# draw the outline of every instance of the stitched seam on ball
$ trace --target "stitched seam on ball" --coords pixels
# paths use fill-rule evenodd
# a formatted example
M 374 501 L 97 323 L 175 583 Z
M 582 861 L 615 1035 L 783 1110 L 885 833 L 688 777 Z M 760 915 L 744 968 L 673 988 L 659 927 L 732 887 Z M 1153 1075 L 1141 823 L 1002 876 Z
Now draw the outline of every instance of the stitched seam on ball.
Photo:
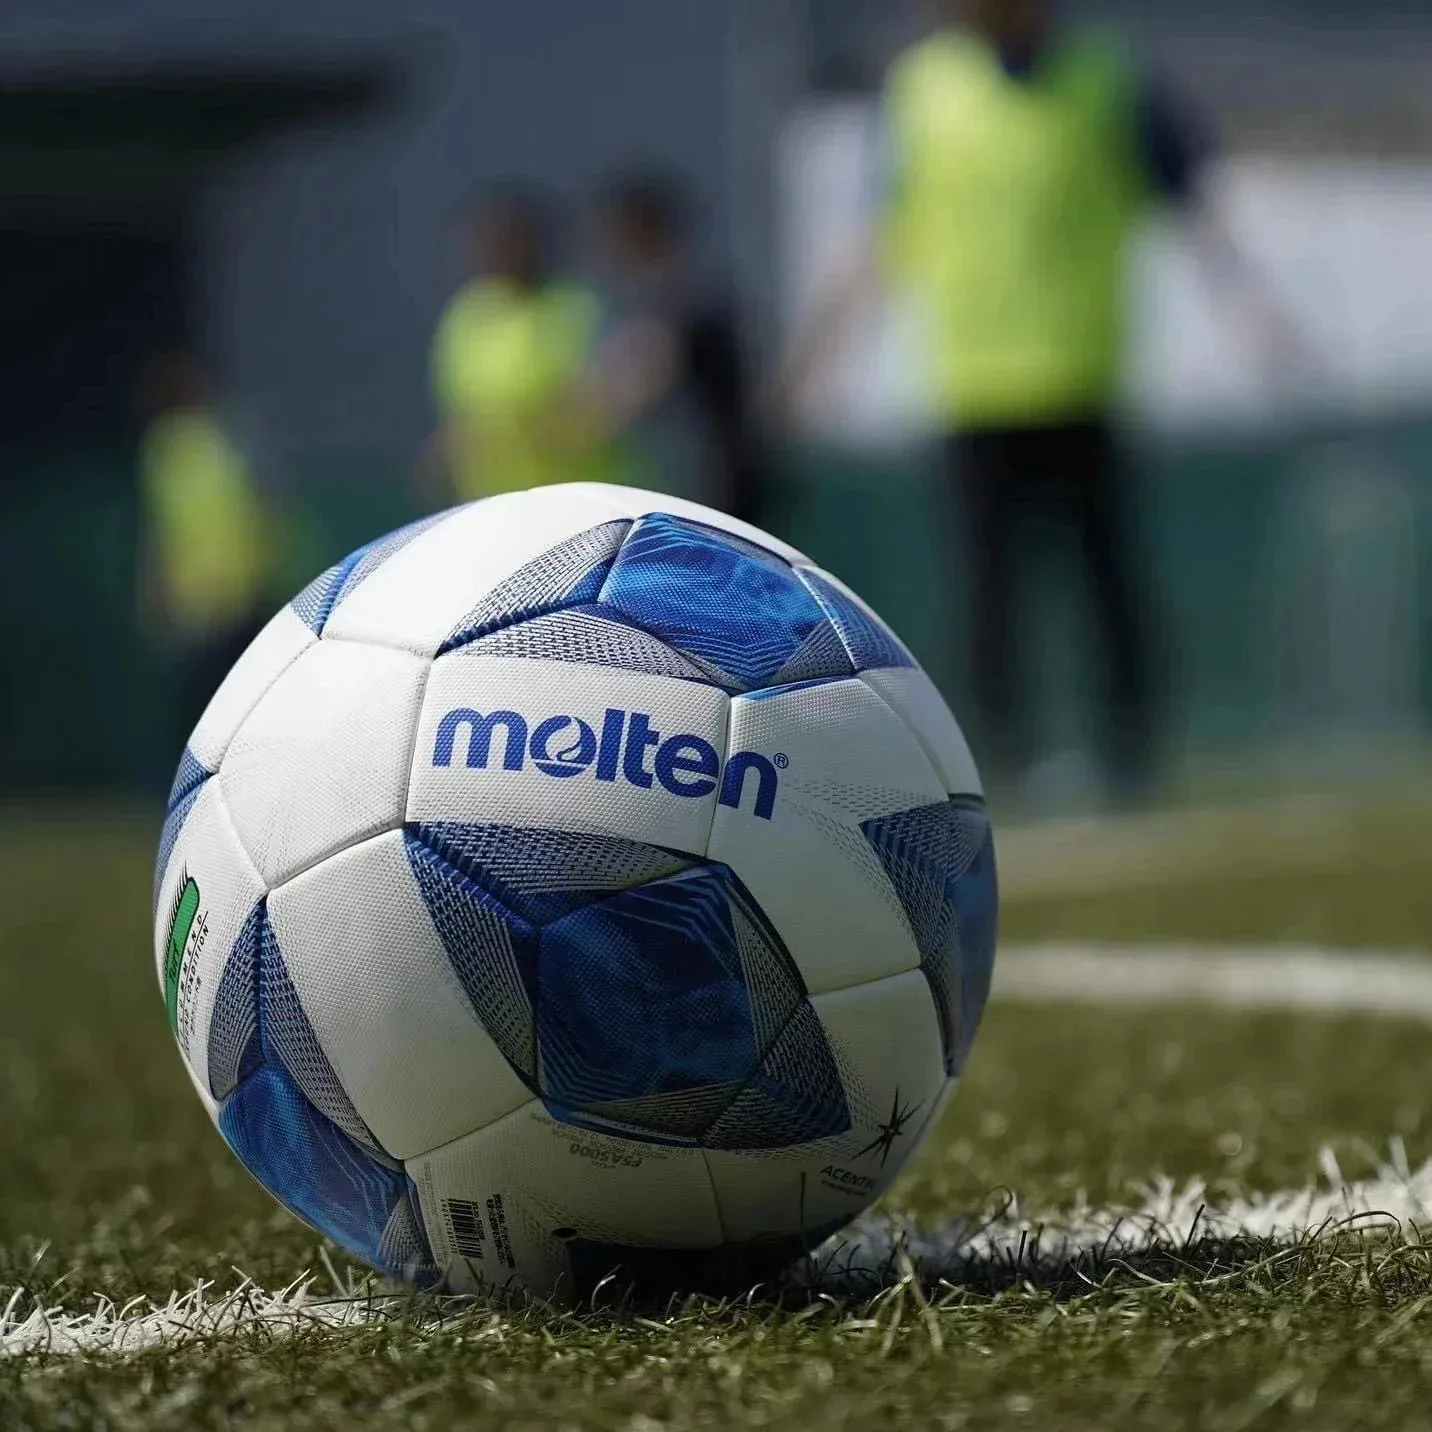
M 432 656 L 428 661 L 421 685 L 413 717 L 408 756 L 406 764 L 408 773 L 405 782 L 400 829 L 406 828 L 409 818 L 409 808 L 415 775 L 415 766 L 419 745 L 420 730 L 437 658 Z

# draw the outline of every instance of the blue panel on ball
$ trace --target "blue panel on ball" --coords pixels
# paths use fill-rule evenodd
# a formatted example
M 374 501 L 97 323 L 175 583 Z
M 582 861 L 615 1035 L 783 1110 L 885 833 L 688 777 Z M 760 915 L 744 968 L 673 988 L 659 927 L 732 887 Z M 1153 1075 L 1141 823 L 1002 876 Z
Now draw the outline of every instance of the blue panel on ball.
M 820 604 L 783 559 L 712 528 L 660 513 L 638 521 L 621 550 L 601 594 L 601 602 L 620 611 L 645 630 L 724 675 L 730 690 L 748 690 L 771 684 L 803 649 L 819 648 L 827 617 Z M 812 668 L 809 661 L 798 664 L 802 679 L 850 672 L 842 654 L 838 673 Z
M 186 747 L 181 757 L 166 804 L 166 810 L 172 810 L 184 799 L 210 778 L 214 774 L 198 760 L 191 749 Z
M 495 823 L 410 825 L 405 832 L 409 864 L 440 939 L 478 1017 L 516 1072 L 563 1122 L 649 1142 L 741 1149 L 778 1148 L 812 1141 L 848 1129 L 850 1120 L 836 1065 L 797 968 L 768 920 L 729 868 L 638 842 L 586 833 L 528 829 Z
M 221 1103 L 262 1063 L 258 1001 L 261 935 L 267 924 L 265 907 L 260 903 L 245 921 L 225 964 L 216 995 L 208 1032 L 208 1078 L 212 1097 Z
M 985 811 L 949 800 L 866 822 L 861 828 L 884 867 L 907 915 L 921 958 L 921 967 L 933 991 L 949 1073 L 958 1073 L 971 1043 L 987 997 L 996 940 L 997 889 L 993 842 Z
M 417 1243 L 421 1224 L 402 1209 L 409 1199 L 408 1180 L 401 1169 L 391 1168 L 358 1146 L 310 1105 L 299 1088 L 283 1069 L 267 1065 L 243 1082 L 222 1107 L 218 1124 L 226 1141 L 255 1178 L 292 1212 L 355 1256 L 392 1275 L 416 1280 L 423 1264 L 432 1265 Z
M 434 823 L 410 826 L 408 835 L 441 859 L 471 879 L 509 911 L 531 925 L 544 925 L 625 889 L 666 878 L 692 866 L 693 860 L 664 849 L 618 837 L 517 827 L 499 823 Z
M 356 563 L 356 554 L 330 568 L 316 578 L 293 599 L 290 605 L 296 616 L 315 634 L 320 635 L 332 611 L 333 603 L 345 577 Z
M 381 1241 L 376 1266 L 390 1275 L 421 1286 L 435 1286 L 440 1281 L 422 1219 L 418 1192 L 412 1180 L 407 1178 L 407 1196 L 394 1207 Z
M 633 523 L 624 519 L 599 525 L 562 542 L 525 565 L 491 591 L 455 628 L 440 648 L 440 655 L 522 621 L 595 600 Z
M 584 605 L 541 614 L 478 638 L 463 648 L 466 655 L 515 658 L 612 667 L 709 685 L 720 685 L 705 668 L 629 622 L 613 609 L 594 605 Z
M 759 1059 L 750 1007 L 722 871 L 708 867 L 624 893 L 553 923 L 542 931 L 538 1021 L 543 1093 L 556 1106 L 573 1108 L 675 1094 L 743 1080 Z
M 293 611 L 315 634 L 321 635 L 337 606 L 382 565 L 425 531 L 450 514 L 444 512 L 412 523 L 360 548 L 309 584 L 291 603 Z
M 520 1078 L 535 1091 L 537 1076 L 534 1012 L 537 996 L 537 933 L 456 863 L 454 846 L 431 837 L 434 827 L 419 827 L 405 832 L 405 844 L 410 868 L 448 958 L 479 1021 Z
M 197 761 L 190 751 L 186 749 L 172 788 L 157 848 L 153 893 L 153 908 L 157 918 L 162 882 L 175 846 L 193 808 L 212 774 Z
M 828 620 L 821 623 L 770 679 L 770 686 L 777 687 L 819 684 L 854 676 L 855 669 L 840 635 Z
M 330 611 L 335 608 L 382 565 L 395 556 L 414 540 L 451 514 L 445 511 L 413 522 L 367 545 L 355 554 L 334 594 Z
M 851 1119 L 842 1081 L 819 1017 L 808 1002 L 803 998 L 744 1086 L 701 1139 L 704 1147 L 729 1151 L 772 1150 L 794 1147 L 841 1134 L 851 1129 Z
M 259 905 L 258 946 L 259 1036 L 264 1062 L 282 1066 L 318 1111 L 360 1144 L 376 1149 L 379 1143 L 358 1114 L 321 1045 L 304 1009 L 288 971 L 264 904 Z
M 891 630 L 820 573 L 812 569 L 804 568 L 798 570 L 801 579 L 817 599 L 836 630 L 856 672 L 876 669 L 913 667 L 917 665 L 913 657 Z

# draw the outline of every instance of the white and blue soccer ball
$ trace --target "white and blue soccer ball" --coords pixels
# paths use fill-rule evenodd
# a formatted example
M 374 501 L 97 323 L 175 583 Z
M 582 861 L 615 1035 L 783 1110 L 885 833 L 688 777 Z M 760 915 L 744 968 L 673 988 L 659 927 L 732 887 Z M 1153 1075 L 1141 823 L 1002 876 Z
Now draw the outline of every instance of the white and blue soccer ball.
M 678 1284 L 759 1278 L 821 1243 L 881 1195 L 935 1125 L 969 1051 L 989 990 L 996 932 L 996 863 L 976 769 L 952 714 L 909 652 L 852 592 L 786 545 L 710 510 L 615 486 L 573 485 L 505 496 L 454 510 L 379 540 L 323 575 L 274 618 L 229 675 L 193 734 L 173 786 L 156 866 L 155 946 L 169 1017 L 198 1094 L 238 1159 L 291 1212 L 385 1274 L 425 1286 L 576 1293 L 611 1273 Z

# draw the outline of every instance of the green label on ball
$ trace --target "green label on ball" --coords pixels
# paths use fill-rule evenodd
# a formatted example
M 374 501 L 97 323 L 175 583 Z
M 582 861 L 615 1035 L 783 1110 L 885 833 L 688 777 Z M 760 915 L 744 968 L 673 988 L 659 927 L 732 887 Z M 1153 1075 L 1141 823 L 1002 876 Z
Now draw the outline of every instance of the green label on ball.
M 178 1034 L 178 998 L 184 955 L 199 908 L 201 896 L 197 883 L 187 876 L 175 902 L 169 928 L 165 966 L 165 991 L 167 1012 L 171 1028 Z

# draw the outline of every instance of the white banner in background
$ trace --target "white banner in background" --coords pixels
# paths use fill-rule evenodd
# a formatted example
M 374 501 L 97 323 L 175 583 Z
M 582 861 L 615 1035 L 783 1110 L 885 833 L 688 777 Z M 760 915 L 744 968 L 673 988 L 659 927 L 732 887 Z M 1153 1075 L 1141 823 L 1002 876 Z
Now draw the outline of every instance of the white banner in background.
M 1137 415 L 1160 426 L 1244 425 L 1308 407 L 1354 413 L 1432 397 L 1432 165 L 1244 157 L 1225 162 L 1215 188 L 1226 224 L 1308 340 L 1322 370 L 1313 385 L 1285 372 L 1269 372 L 1240 334 L 1236 319 L 1207 289 L 1176 222 L 1152 223 L 1131 266 L 1133 320 L 1128 397 Z M 780 140 L 776 164 L 783 316 L 788 331 L 871 221 L 879 193 L 878 115 L 874 103 L 858 100 L 815 103 L 792 116 Z M 865 320 L 831 361 L 802 415 L 808 432 L 849 444 L 881 447 L 920 436 L 925 408 L 919 383 L 918 324 L 893 302 Z

